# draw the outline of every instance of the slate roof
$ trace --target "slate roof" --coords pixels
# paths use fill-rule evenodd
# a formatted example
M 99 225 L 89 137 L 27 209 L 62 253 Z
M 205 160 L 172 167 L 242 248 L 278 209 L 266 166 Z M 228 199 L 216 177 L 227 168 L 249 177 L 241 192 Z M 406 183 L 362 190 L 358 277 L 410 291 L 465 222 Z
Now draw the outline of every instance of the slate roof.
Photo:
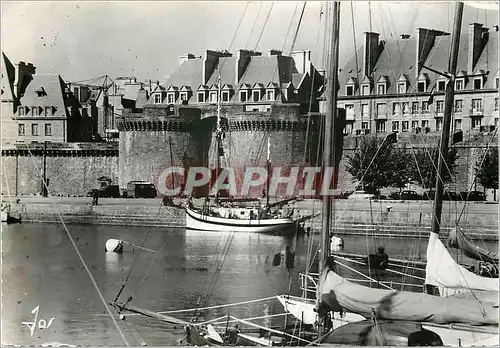
M 13 87 L 15 76 L 15 68 L 6 55 L 2 51 L 1 74 L 1 95 L 2 99 L 7 100 L 14 100 L 14 91 Z
M 66 113 L 64 93 L 65 84 L 62 78 L 58 75 L 45 75 L 35 74 L 30 81 L 23 95 L 20 99 L 20 104 L 27 107 L 40 106 L 40 107 L 51 106 L 56 108 L 52 116 L 57 117 L 65 117 L 71 113 Z M 45 93 L 40 97 L 38 92 L 43 88 Z
M 172 85 L 175 86 L 180 87 L 184 85 L 190 86 L 193 90 L 197 88 L 202 82 L 203 64 L 203 59 L 198 58 L 194 59 L 187 60 L 180 64 L 177 69 L 175 69 L 171 76 L 167 80 L 165 84 L 167 87 Z
M 223 57 L 219 58 L 219 63 L 213 73 L 208 80 L 207 85 L 211 85 L 216 83 L 220 73 L 221 80 L 222 84 L 229 84 L 234 85 L 235 81 L 235 77 L 236 69 L 235 67 L 236 63 L 236 57 Z
M 489 40 L 475 66 L 475 71 L 479 69 L 490 72 L 487 79 L 486 83 L 485 88 L 495 88 L 495 77 L 498 76 L 499 70 L 499 46 L 498 48 L 499 40 L 499 32 L 495 31 L 493 32 L 489 32 Z

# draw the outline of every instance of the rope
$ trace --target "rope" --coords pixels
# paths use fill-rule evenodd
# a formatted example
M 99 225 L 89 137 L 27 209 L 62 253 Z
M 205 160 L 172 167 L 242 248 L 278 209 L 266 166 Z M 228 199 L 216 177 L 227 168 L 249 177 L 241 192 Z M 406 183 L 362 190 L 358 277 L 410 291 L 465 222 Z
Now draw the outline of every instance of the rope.
M 292 54 L 296 41 L 300 27 L 301 23 L 304 13 L 306 5 L 306 3 L 308 2 L 304 1 L 301 14 L 299 18 L 298 24 L 297 27 L 292 43 L 290 50 L 290 54 Z
M 270 8 L 266 17 L 266 19 L 264 23 L 261 31 L 254 49 L 254 51 L 256 51 L 259 44 L 264 31 L 267 24 L 269 18 L 274 5 L 274 0 L 271 4 Z
M 248 47 L 251 38 L 256 25 L 257 20 L 259 16 L 263 3 L 264 2 L 260 2 L 260 5 L 257 14 L 256 19 L 255 17 L 254 22 L 249 35 L 247 42 L 246 41 L 245 47 Z

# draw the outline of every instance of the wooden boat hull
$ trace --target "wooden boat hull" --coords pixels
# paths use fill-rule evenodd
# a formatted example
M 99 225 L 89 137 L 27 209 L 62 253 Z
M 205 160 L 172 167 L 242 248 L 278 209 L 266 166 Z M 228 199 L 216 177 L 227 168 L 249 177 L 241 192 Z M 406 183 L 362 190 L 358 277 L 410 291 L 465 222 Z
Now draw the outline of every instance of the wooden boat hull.
M 296 224 L 294 220 L 290 218 L 260 219 L 239 219 L 216 217 L 205 215 L 192 210 L 188 207 L 186 207 L 186 229 L 205 231 L 215 231 L 219 232 L 223 231 L 232 232 L 258 232 L 265 233 L 288 234 L 295 234 L 295 230 Z

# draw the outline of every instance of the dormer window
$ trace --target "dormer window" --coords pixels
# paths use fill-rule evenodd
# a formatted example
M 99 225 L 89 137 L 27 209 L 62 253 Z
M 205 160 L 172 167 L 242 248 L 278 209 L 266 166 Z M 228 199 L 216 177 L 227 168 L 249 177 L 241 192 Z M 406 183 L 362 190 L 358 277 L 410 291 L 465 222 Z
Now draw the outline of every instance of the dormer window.
M 370 95 L 370 85 L 368 84 L 363 84 L 361 88 L 362 95 Z
M 222 94 L 222 102 L 228 102 L 230 98 L 230 96 L 229 91 L 223 91 Z
M 205 92 L 198 92 L 197 97 L 198 104 L 199 103 L 204 103 L 205 101 Z
M 378 95 L 382 95 L 386 94 L 386 86 L 385 82 L 383 85 L 382 83 L 377 85 L 377 93 Z
M 473 81 L 473 89 L 475 90 L 482 89 L 483 87 L 483 78 L 481 77 L 475 77 Z
M 417 84 L 417 91 L 420 92 L 425 92 L 427 88 L 426 87 L 426 82 L 424 81 L 419 81 Z
M 180 95 L 180 100 L 183 101 L 187 101 L 188 99 L 188 93 L 186 92 L 181 92 Z
M 437 80 L 436 88 L 437 86 L 436 90 L 439 91 L 445 91 L 446 87 L 446 81 L 444 80 L 439 80 L 438 82 Z
M 346 86 L 346 95 L 350 96 L 354 95 L 354 91 L 355 87 L 353 86 Z
M 45 116 L 52 116 L 52 107 L 48 106 L 46 107 L 45 108 Z
M 499 87 L 499 77 L 496 77 L 495 80 L 495 89 L 498 89 Z
M 407 93 L 407 83 L 405 82 L 398 82 L 398 94 L 403 94 Z
M 155 94 L 154 95 L 154 104 L 161 104 L 162 100 L 162 98 L 161 93 L 157 93 Z
M 465 84 L 465 82 L 463 78 L 459 79 L 456 79 L 455 82 L 455 90 L 457 91 L 464 90 Z
M 25 107 L 21 107 L 23 106 L 19 107 L 18 112 L 18 116 L 25 116 L 26 112 L 26 111 Z
M 168 93 L 167 96 L 167 103 L 169 104 L 173 104 L 175 101 L 175 93 Z
M 260 90 L 254 90 L 252 94 L 253 101 L 256 102 L 260 101 L 261 97 L 261 93 Z
M 34 116 L 39 116 L 39 109 L 36 105 L 35 107 L 32 107 L 31 111 L 31 115 Z
M 247 94 L 247 90 L 241 90 L 240 93 L 240 102 L 246 102 L 247 100 L 248 95 Z
M 271 89 L 270 89 L 266 91 L 266 97 L 267 101 L 274 101 L 275 99 L 275 91 Z
M 209 102 L 212 103 L 216 103 L 217 101 L 217 91 L 210 91 L 209 96 Z

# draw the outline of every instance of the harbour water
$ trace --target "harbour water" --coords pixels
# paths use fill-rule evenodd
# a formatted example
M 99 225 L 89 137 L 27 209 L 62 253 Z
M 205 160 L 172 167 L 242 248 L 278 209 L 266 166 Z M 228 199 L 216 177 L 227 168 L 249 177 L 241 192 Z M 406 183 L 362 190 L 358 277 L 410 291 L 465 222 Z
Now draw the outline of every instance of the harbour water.
M 68 229 L 107 303 L 113 300 L 130 271 L 130 275 L 120 299 L 132 296 L 132 305 L 156 311 L 172 311 L 196 307 L 199 300 L 199 307 L 239 302 L 270 297 L 288 292 L 288 274 L 286 268 L 272 266 L 273 256 L 289 245 L 296 250 L 295 268 L 292 274 L 292 294 L 300 295 L 298 273 L 305 270 L 308 250 L 317 250 L 319 235 L 305 236 L 296 240 L 284 237 L 258 234 L 199 232 L 174 229 L 93 225 L 69 225 Z M 59 224 L 19 224 L 2 226 L 2 345 L 59 343 L 78 345 L 120 345 L 124 344 L 76 252 L 63 226 Z M 129 316 L 126 320 L 118 322 L 130 345 L 140 345 L 142 341 L 150 345 L 176 345 L 178 340 L 184 336 L 183 329 L 139 316 Z M 375 252 L 378 246 L 383 245 L 391 257 L 403 258 L 407 256 L 425 258 L 426 239 L 376 239 L 370 235 L 344 237 L 344 252 L 364 254 Z M 239 306 L 204 310 L 200 319 L 210 319 L 230 314 L 240 318 L 246 318 L 281 313 L 282 308 L 276 299 L 267 300 Z M 153 252 L 135 250 L 125 244 L 123 254 L 105 253 L 105 241 L 110 238 L 119 238 L 157 251 Z M 259 321 L 263 325 L 280 325 L 279 319 Z M 192 313 L 170 314 L 189 321 Z M 485 248 L 496 251 L 497 243 L 483 243 Z M 35 322 L 35 315 L 37 324 L 32 328 L 23 322 Z

